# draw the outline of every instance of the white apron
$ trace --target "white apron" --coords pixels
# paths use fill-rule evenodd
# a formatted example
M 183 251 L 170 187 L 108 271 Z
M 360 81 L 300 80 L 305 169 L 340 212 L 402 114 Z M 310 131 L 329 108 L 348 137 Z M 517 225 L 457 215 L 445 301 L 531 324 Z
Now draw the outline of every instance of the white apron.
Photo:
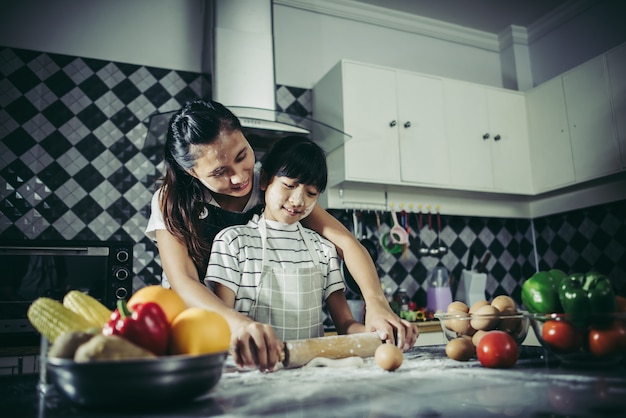
M 256 297 L 249 312 L 249 316 L 256 321 L 271 325 L 279 338 L 284 341 L 291 340 L 320 337 L 324 335 L 322 308 L 324 288 L 324 276 L 320 268 L 318 254 L 312 242 L 298 222 L 298 228 L 311 256 L 315 267 L 286 269 L 267 265 L 266 251 L 267 243 L 267 233 L 265 219 L 261 216 L 258 223 L 262 244 L 262 271 L 257 283 Z

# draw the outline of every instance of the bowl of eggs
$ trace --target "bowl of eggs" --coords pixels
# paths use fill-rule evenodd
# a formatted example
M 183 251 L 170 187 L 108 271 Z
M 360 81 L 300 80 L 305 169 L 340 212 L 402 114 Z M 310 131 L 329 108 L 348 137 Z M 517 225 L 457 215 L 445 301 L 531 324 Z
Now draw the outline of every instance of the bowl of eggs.
M 526 313 L 518 310 L 514 301 L 510 296 L 501 295 L 494 298 L 491 302 L 484 300 L 476 302 L 470 307 L 460 301 L 455 301 L 449 304 L 445 313 L 436 313 L 435 317 L 439 320 L 443 333 L 447 340 L 446 353 L 450 358 L 461 361 L 466 361 L 474 357 L 481 338 L 491 331 L 503 331 L 510 335 L 519 347 L 527 336 L 530 322 L 529 317 Z
M 626 361 L 626 312 L 615 312 L 611 313 L 579 314 L 554 313 L 550 314 L 529 314 L 532 328 L 542 346 L 554 357 L 566 366 L 580 366 L 585 367 L 612 366 Z

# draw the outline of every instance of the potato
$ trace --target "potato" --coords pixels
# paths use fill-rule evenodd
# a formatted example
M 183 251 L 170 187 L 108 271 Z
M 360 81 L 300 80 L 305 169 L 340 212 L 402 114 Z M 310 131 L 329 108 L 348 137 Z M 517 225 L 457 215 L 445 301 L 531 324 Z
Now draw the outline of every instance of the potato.
M 109 336 L 97 335 L 92 338 L 87 342 L 77 348 L 74 358 L 75 362 L 86 362 L 102 360 L 139 359 L 140 358 L 157 358 L 154 354 L 140 347 L 121 337 L 114 335 Z
M 446 346 L 445 351 L 447 356 L 452 359 L 459 361 L 467 361 L 475 355 L 475 348 L 470 340 L 461 337 L 449 341 Z
M 50 348 L 48 353 L 48 357 L 70 359 L 74 358 L 75 353 L 79 346 L 89 341 L 95 335 L 92 333 L 77 331 L 73 331 L 69 332 L 66 332 L 58 336 Z
M 494 307 L 488 304 L 482 306 L 472 314 L 472 318 L 470 322 L 471 327 L 477 330 L 490 330 L 494 329 L 498 325 L 500 312 Z

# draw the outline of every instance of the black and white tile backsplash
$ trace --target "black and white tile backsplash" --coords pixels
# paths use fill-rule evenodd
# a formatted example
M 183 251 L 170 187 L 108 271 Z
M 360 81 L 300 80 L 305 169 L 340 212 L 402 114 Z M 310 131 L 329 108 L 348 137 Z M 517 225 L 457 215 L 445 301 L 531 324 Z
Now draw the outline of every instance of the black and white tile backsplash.
M 149 213 L 149 204 L 156 180 L 161 175 L 162 161 L 157 148 L 145 144 L 149 115 L 178 109 L 188 99 L 211 96 L 211 76 L 200 74 L 17 49 L 0 47 L 0 239 L 128 239 L 134 241 L 134 287 L 158 283 L 161 269 L 156 246 L 143 235 Z M 449 250 L 443 258 L 419 257 L 419 244 L 432 245 L 437 234 L 424 225 L 418 240 L 416 217 L 410 215 L 411 242 L 406 254 L 387 254 L 379 246 L 378 271 L 383 287 L 405 287 L 418 305 L 425 305 L 425 281 L 432 268 L 440 261 L 457 281 L 466 264 L 470 245 L 479 260 L 489 251 L 487 297 L 505 293 L 511 295 L 520 303 L 520 285 L 535 269 L 560 268 L 567 271 L 597 270 L 610 275 L 620 293 L 626 293 L 626 202 L 622 201 L 532 220 L 467 217 L 442 215 L 441 241 Z M 276 86 L 277 110 L 308 117 L 311 107 L 310 90 L 286 86 Z M 366 211 L 363 216 L 368 236 L 375 240 L 390 229 L 390 213 L 378 213 L 381 223 L 379 231 L 375 213 Z M 333 214 L 351 229 L 351 211 L 333 210 Z

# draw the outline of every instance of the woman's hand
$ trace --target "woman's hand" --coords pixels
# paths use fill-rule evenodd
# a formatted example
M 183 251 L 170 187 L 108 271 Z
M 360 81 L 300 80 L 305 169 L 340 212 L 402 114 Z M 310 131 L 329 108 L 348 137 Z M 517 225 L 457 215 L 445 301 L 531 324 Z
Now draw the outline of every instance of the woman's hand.
M 270 325 L 257 322 L 251 320 L 243 321 L 232 330 L 231 343 L 231 354 L 236 364 L 241 367 L 255 367 L 262 371 L 273 371 L 275 366 L 281 359 L 283 348 L 283 342 L 275 335 L 274 331 Z
M 388 343 L 395 344 L 404 351 L 413 347 L 419 335 L 419 331 L 417 325 L 406 320 L 399 318 L 391 309 L 386 299 L 380 300 L 381 299 L 366 300 L 366 313 L 365 324 L 367 329 L 371 331 L 377 331 L 381 339 Z

